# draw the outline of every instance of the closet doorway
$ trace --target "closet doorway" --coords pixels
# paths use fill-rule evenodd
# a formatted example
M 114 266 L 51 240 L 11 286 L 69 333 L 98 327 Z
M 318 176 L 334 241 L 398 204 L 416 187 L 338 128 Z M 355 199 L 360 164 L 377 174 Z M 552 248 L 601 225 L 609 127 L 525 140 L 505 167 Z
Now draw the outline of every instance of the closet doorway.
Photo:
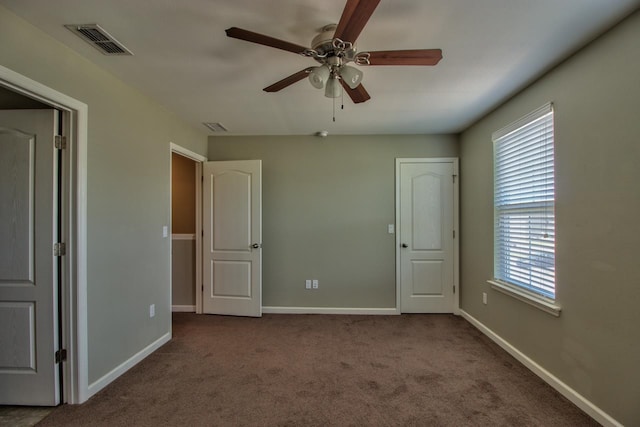
M 202 184 L 202 163 L 206 158 L 176 145 L 171 144 L 171 276 L 171 307 L 173 312 L 201 312 L 201 292 L 197 292 L 197 284 L 202 282 L 201 252 L 202 244 L 202 208 L 201 204 Z

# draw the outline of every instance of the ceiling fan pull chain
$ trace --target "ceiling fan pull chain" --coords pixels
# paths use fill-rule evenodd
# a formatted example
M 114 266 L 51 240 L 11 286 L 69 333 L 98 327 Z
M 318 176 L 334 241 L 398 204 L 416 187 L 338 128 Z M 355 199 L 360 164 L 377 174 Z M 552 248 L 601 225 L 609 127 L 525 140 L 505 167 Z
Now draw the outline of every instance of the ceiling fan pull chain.
M 332 98 L 333 104 L 333 122 L 337 121 L 336 120 L 335 115 L 335 102 L 336 98 Z

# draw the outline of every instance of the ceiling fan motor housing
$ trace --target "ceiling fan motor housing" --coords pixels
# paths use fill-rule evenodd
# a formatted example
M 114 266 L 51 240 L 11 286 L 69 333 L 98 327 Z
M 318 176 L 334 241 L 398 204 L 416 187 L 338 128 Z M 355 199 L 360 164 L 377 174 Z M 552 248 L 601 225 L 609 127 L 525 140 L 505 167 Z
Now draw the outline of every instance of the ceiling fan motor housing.
M 334 43 L 334 37 L 337 26 L 336 24 L 328 24 L 322 28 L 320 33 L 314 37 L 311 43 L 311 48 L 318 54 L 313 58 L 322 63 L 328 63 L 331 65 L 339 65 L 344 61 L 339 61 L 340 64 L 336 64 L 328 61 L 327 59 L 333 57 L 338 56 L 338 52 Z M 350 60 L 355 56 L 356 49 L 355 45 L 350 45 L 349 49 L 339 52 L 339 56 L 345 59 L 345 63 Z
M 311 43 L 311 48 L 318 52 L 321 55 L 334 51 L 333 42 L 335 30 L 337 26 L 336 24 L 329 24 L 322 28 L 320 33 L 314 37 Z

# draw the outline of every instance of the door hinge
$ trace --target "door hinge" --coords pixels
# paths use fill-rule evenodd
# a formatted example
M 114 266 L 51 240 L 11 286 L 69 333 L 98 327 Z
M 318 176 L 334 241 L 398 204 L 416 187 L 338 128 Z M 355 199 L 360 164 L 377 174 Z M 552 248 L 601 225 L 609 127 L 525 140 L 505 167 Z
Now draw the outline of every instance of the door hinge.
M 452 174 L 453 182 L 454 184 L 456 180 L 456 178 L 457 174 L 456 176 L 455 173 L 453 176 Z
M 455 295 L 456 291 L 456 287 L 454 284 L 453 288 L 453 292 Z
M 56 149 L 60 149 L 60 150 L 68 148 L 67 147 L 67 141 L 65 136 L 57 135 L 55 135 L 54 140 L 54 145 Z
M 53 253 L 54 251 L 54 256 L 62 256 L 66 255 L 66 244 L 61 242 L 59 242 L 54 244 Z
M 60 363 L 67 360 L 67 350 L 65 349 L 61 349 L 55 352 L 55 363 Z
M 201 287 L 201 291 L 204 292 L 204 286 L 202 283 Z
M 453 231 L 453 237 L 455 240 L 456 237 L 456 233 L 454 229 Z

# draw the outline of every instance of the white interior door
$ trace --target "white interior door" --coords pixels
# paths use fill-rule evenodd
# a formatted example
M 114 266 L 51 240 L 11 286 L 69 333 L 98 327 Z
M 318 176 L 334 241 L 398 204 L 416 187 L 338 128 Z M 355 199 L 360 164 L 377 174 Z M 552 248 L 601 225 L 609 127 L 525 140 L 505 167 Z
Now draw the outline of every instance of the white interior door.
M 398 159 L 396 175 L 398 195 L 398 238 L 399 244 L 398 271 L 400 294 L 400 311 L 404 313 L 452 313 L 454 309 L 454 184 L 455 166 L 453 160 L 438 161 L 427 159 Z
M 261 160 L 248 160 L 246 161 L 220 161 L 203 163 L 203 249 L 203 313 L 261 317 L 262 313 L 261 264 Z
M 57 163 L 54 158 L 54 134 L 57 123 L 57 111 L 52 110 L 30 110 L 0 111 L 0 404 L 31 405 L 56 405 L 60 402 L 58 369 L 55 360 L 55 353 L 58 349 L 57 264 L 54 260 L 53 247 L 57 234 Z

